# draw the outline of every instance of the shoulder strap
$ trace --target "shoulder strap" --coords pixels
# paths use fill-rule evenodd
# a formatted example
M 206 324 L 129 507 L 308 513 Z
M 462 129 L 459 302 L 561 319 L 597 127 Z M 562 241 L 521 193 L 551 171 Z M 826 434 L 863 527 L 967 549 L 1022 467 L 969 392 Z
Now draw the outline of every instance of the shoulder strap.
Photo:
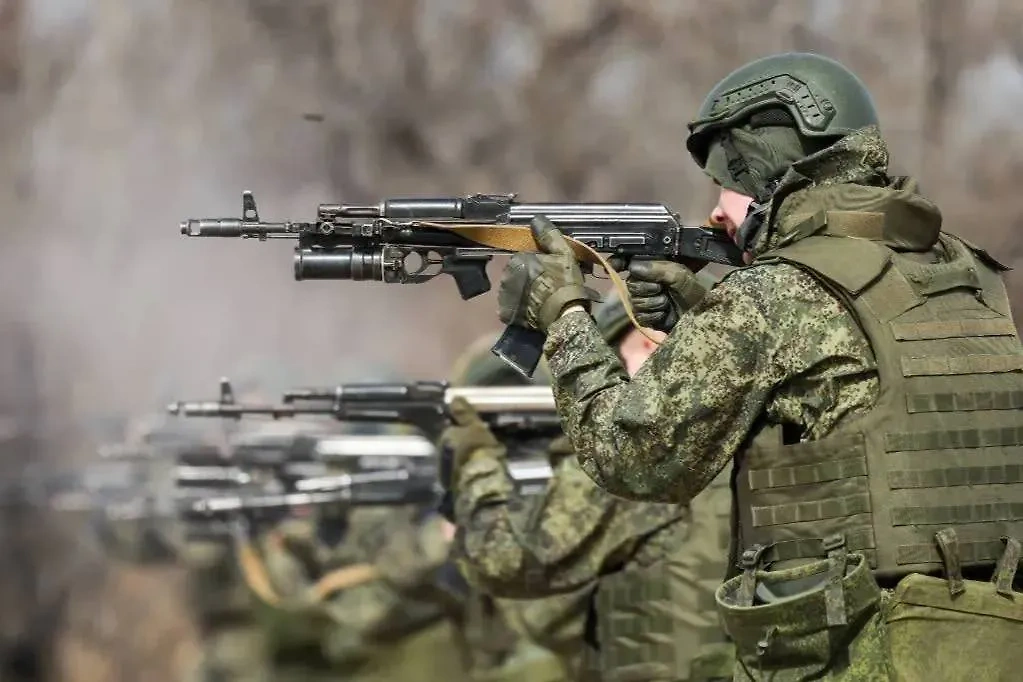
M 869 240 L 844 237 L 820 236 L 811 236 L 766 253 L 753 264 L 773 262 L 788 262 L 802 266 L 825 278 L 853 296 L 858 295 L 880 278 L 890 264 L 892 251 Z

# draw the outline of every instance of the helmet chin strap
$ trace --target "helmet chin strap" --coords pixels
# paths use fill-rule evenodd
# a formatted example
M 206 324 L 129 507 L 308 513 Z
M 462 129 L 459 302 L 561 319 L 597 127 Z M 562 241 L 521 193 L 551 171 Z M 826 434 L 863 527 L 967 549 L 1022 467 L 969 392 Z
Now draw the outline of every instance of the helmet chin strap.
M 747 210 L 747 215 L 736 231 L 736 244 L 743 252 L 747 252 L 751 249 L 760 233 L 765 226 L 765 220 L 775 191 L 781 179 L 780 175 L 764 184 L 751 202 Z
M 747 214 L 745 218 L 736 231 L 736 244 L 744 253 L 749 251 L 763 227 L 770 201 L 761 203 L 754 200 L 749 206 Z

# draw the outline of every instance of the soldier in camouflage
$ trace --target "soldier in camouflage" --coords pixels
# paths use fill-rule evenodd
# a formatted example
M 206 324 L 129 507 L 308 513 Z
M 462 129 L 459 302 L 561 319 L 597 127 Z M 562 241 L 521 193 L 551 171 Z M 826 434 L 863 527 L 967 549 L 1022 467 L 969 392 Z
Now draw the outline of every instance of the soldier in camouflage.
M 505 464 L 507 445 L 498 443 L 471 409 L 455 402 L 456 424 L 442 438 L 455 453 L 456 520 L 459 527 L 458 545 L 469 581 L 497 595 L 526 599 L 568 593 L 532 604 L 547 632 L 583 634 L 586 644 L 575 674 L 578 680 L 709 680 L 730 678 L 732 656 L 714 609 L 713 591 L 725 573 L 728 533 L 722 533 L 731 507 L 718 496 L 701 505 L 698 524 L 688 505 L 638 503 L 620 499 L 601 490 L 582 472 L 566 437 L 551 445 L 553 476 L 543 495 L 528 500 L 516 495 Z M 606 302 L 600 314 L 602 330 L 630 367 L 638 368 L 655 346 L 637 331 L 623 325 L 624 308 L 617 299 Z M 539 641 L 571 655 L 571 638 L 550 645 L 540 633 Z
M 496 598 L 476 587 L 471 588 L 466 629 L 474 661 L 474 679 L 532 682 L 560 682 L 577 679 L 580 671 L 585 618 L 592 589 L 587 586 L 575 592 L 538 599 L 514 600 Z M 450 374 L 449 383 L 453 386 L 520 386 L 530 382 L 489 351 L 494 341 L 490 334 L 469 345 L 456 362 Z M 546 372 L 542 365 L 531 383 L 549 385 Z M 554 468 L 560 451 L 554 449 L 548 453 Z M 526 515 L 531 511 L 527 504 L 518 513 Z
M 222 541 L 210 540 L 192 540 L 184 543 L 179 550 L 179 559 L 188 571 L 188 602 L 196 620 L 202 644 L 202 657 L 190 682 L 269 682 L 273 679 L 265 632 L 255 616 L 253 596 L 245 589 L 231 545 Z
M 461 597 L 439 586 L 438 574 L 447 566 L 450 543 L 443 519 L 431 511 L 418 506 L 345 508 L 341 505 L 316 508 L 306 515 L 286 520 L 256 539 L 245 580 L 258 603 L 256 611 L 276 680 L 356 680 L 366 682 L 415 679 L 427 682 L 456 682 L 469 679 L 467 655 L 458 627 L 464 606 Z
M 851 680 L 1016 679 L 1023 656 L 1010 642 L 1023 641 L 1023 595 L 1013 588 L 1023 530 L 1023 402 L 1023 355 L 997 262 L 986 252 L 941 230 L 941 214 L 911 179 L 888 175 L 888 154 L 870 96 L 855 75 L 833 60 L 810 54 L 785 54 L 758 60 L 731 73 L 711 92 L 691 126 L 686 147 L 721 189 L 713 217 L 745 252 L 748 266 L 730 274 L 689 311 L 679 313 L 671 333 L 642 369 L 630 378 L 587 312 L 581 274 L 562 235 L 545 219 L 533 222 L 542 256 L 512 258 L 501 285 L 502 320 L 543 330 L 560 414 L 587 473 L 609 491 L 638 500 L 690 501 L 734 459 L 737 572 L 717 590 L 719 608 L 739 651 L 736 680 Z M 684 277 L 682 266 L 663 262 L 640 297 L 665 295 L 665 272 Z

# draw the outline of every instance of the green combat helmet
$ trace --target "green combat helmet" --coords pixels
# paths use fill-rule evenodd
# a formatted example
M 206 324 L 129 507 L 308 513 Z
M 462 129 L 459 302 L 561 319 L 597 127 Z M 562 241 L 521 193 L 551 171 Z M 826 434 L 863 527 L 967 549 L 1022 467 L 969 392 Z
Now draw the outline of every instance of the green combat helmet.
M 875 107 L 866 87 L 853 73 L 837 62 L 819 55 L 803 53 L 787 53 L 768 57 L 749 63 L 727 76 L 712 89 L 689 127 L 690 134 L 685 144 L 697 164 L 721 186 L 753 198 L 746 217 L 736 234 L 736 244 L 744 251 L 751 252 L 767 243 L 769 235 L 761 235 L 772 197 L 782 178 L 793 163 L 828 147 L 852 132 L 878 123 Z
M 788 112 L 802 136 L 812 138 L 839 138 L 867 125 L 877 125 L 878 119 L 872 98 L 860 79 L 840 63 L 824 56 L 808 53 L 786 53 L 766 57 L 749 63 L 734 71 L 714 86 L 701 106 L 695 120 L 688 125 L 690 133 L 685 145 L 701 168 L 706 164 L 708 148 L 717 131 L 739 125 L 755 113 L 770 109 L 782 109 Z

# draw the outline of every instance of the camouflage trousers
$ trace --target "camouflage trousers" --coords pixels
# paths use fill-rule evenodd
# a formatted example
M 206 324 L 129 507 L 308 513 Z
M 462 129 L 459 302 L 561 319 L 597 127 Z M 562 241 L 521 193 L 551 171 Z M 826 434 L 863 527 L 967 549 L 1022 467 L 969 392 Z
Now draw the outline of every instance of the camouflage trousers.
M 782 571 L 756 571 L 755 581 L 775 585 L 821 576 L 820 586 L 770 603 L 743 607 L 743 575 L 727 581 L 717 590 L 717 600 L 726 628 L 736 642 L 738 661 L 733 679 L 737 682 L 793 682 L 801 680 L 919 682 L 945 680 L 1009 681 L 1022 679 L 1023 657 L 1023 592 L 997 593 L 994 583 L 966 580 L 961 582 L 964 591 L 952 597 L 949 580 L 912 573 L 900 581 L 893 591 L 879 588 L 863 555 L 849 553 L 841 581 L 840 600 L 829 599 L 826 576 L 832 564 L 825 560 Z M 828 625 L 829 615 L 834 623 L 836 607 L 844 612 L 844 625 Z
M 475 670 L 471 676 L 472 682 L 573 682 L 571 673 L 559 658 L 549 651 L 537 645 L 521 640 L 513 654 L 499 665 L 486 670 Z
M 264 632 L 252 623 L 240 623 L 235 625 L 227 625 L 218 628 L 206 636 L 203 646 L 202 658 L 197 669 L 190 678 L 194 682 L 270 682 L 274 680 L 268 656 L 268 648 Z
M 462 652 L 459 647 L 455 627 L 449 619 L 444 619 L 417 632 L 375 650 L 370 658 L 352 670 L 339 673 L 335 679 L 356 682 L 402 682 L 406 680 L 428 682 L 467 682 L 469 678 Z M 284 677 L 279 677 L 278 681 L 285 681 Z M 303 678 L 294 677 L 295 682 Z

